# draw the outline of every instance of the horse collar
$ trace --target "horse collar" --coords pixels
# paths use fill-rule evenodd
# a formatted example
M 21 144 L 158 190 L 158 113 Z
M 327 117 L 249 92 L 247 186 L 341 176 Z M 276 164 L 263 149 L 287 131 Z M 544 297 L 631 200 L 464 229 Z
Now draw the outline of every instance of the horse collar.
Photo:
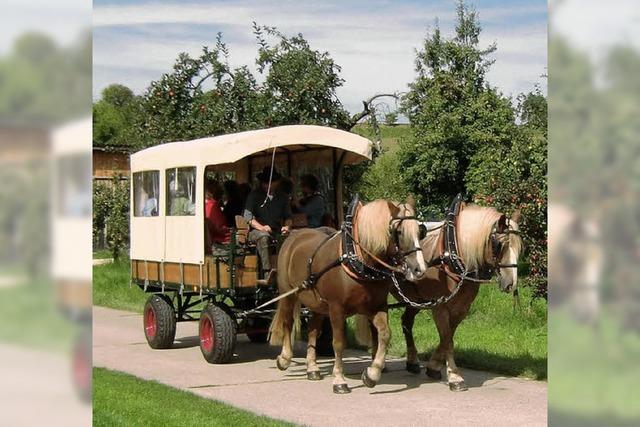
M 462 209 L 463 205 L 462 195 L 459 193 L 454 199 L 450 207 L 446 213 L 444 225 L 443 249 L 442 251 L 441 260 L 445 265 L 453 274 L 460 275 L 466 273 L 466 268 L 459 254 L 457 240 L 457 221 L 459 214 Z
M 380 281 L 388 279 L 393 272 L 386 269 L 379 269 L 364 262 L 362 256 L 359 254 L 358 245 L 354 238 L 356 232 L 355 227 L 355 223 L 357 212 L 361 205 L 358 195 L 356 195 L 349 206 L 342 227 L 342 232 L 341 251 L 340 258 L 345 269 L 348 274 L 355 278 L 376 281 Z

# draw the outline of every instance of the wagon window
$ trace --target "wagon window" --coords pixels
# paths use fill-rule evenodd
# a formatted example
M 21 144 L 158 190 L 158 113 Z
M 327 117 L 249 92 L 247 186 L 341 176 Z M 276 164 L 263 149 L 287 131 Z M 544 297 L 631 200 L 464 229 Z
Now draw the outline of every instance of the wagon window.
M 134 216 L 139 217 L 145 217 L 158 216 L 159 212 L 159 171 L 145 171 L 141 172 L 133 173 L 133 188 Z
M 167 199 L 166 210 L 168 216 L 191 216 L 195 215 L 196 191 L 195 192 L 196 167 L 181 167 L 166 170 Z

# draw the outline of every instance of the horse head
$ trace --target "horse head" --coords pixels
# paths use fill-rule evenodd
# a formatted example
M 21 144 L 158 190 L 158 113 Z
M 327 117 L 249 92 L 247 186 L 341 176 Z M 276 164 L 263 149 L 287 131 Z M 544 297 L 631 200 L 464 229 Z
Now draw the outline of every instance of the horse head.
M 512 292 L 516 290 L 518 277 L 517 264 L 523 246 L 519 230 L 520 212 L 516 211 L 510 218 L 503 214 L 499 218 L 493 225 L 488 241 L 488 249 L 486 252 L 485 262 L 496 272 L 498 283 L 500 290 L 504 292 Z

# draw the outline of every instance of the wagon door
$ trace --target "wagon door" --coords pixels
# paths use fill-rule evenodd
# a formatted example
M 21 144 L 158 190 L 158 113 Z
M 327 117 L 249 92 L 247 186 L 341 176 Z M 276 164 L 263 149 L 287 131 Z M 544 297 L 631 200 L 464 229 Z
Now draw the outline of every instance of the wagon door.
M 177 167 L 171 169 L 167 169 L 165 173 L 166 202 L 165 207 L 165 239 L 164 243 L 166 263 L 189 264 L 201 264 L 204 260 L 204 221 L 202 179 L 197 172 L 197 167 Z
M 149 271 L 149 280 L 159 280 L 157 270 L 164 257 L 164 213 L 161 209 L 164 195 L 160 191 L 162 187 L 162 178 L 160 170 L 147 170 L 132 173 L 131 187 L 131 260 L 147 261 L 145 269 Z M 149 268 L 149 261 L 153 263 Z M 143 277 L 147 277 L 145 270 Z

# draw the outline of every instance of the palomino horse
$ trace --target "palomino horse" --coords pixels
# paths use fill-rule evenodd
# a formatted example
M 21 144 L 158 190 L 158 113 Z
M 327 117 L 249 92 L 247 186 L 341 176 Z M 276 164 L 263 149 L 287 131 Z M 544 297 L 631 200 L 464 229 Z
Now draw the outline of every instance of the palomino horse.
M 523 246 L 518 230 L 519 212 L 514 214 L 510 219 L 493 208 L 467 204 L 458 215 L 456 230 L 458 251 L 467 272 L 485 273 L 484 279 L 488 278 L 495 272 L 500 289 L 505 292 L 513 292 L 517 286 L 517 261 Z M 401 291 L 411 302 L 422 302 L 422 307 L 429 308 L 427 302 L 435 302 L 439 300 L 440 304 L 433 304 L 432 313 L 441 341 L 426 365 L 426 374 L 433 379 L 441 380 L 441 370 L 446 363 L 449 387 L 453 391 L 465 391 L 467 387 L 454 361 L 453 348 L 453 340 L 456 329 L 460 323 L 467 315 L 470 307 L 477 295 L 481 281 L 471 277 L 462 281 L 461 275 L 452 273 L 446 266 L 429 268 L 423 279 L 414 284 L 405 282 L 400 284 Z M 421 309 L 420 304 L 413 305 L 409 304 L 402 316 L 402 327 L 407 347 L 407 371 L 419 374 L 420 368 L 412 330 L 415 317 Z M 424 255 L 426 260 L 435 260 L 442 256 L 442 239 L 445 238 L 443 233 L 429 233 L 421 243 Z M 392 292 L 398 301 L 406 302 L 394 288 Z
M 270 328 L 270 345 L 282 345 L 282 350 L 276 361 L 278 369 L 284 370 L 289 367 L 293 355 L 292 341 L 299 326 L 300 304 L 306 306 L 312 313 L 308 328 L 307 367 L 308 380 L 321 380 L 321 375 L 316 360 L 316 341 L 319 335 L 323 320 L 328 314 L 332 326 L 335 361 L 333 372 L 333 392 L 340 394 L 350 392 L 343 371 L 342 357 L 346 342 L 344 324 L 346 317 L 356 314 L 364 315 L 373 323 L 379 338 L 376 357 L 362 375 L 364 385 L 373 388 L 380 379 L 390 335 L 387 313 L 387 300 L 393 272 L 401 272 L 407 280 L 417 280 L 425 273 L 426 266 L 420 245 L 420 226 L 414 215 L 413 200 L 398 204 L 385 200 L 377 200 L 362 206 L 354 200 L 341 231 L 329 234 L 324 230 L 305 229 L 292 232 L 282 246 L 278 258 L 278 285 L 280 294 L 291 294 L 279 301 L 278 307 Z M 302 285 L 299 291 L 294 290 Z

